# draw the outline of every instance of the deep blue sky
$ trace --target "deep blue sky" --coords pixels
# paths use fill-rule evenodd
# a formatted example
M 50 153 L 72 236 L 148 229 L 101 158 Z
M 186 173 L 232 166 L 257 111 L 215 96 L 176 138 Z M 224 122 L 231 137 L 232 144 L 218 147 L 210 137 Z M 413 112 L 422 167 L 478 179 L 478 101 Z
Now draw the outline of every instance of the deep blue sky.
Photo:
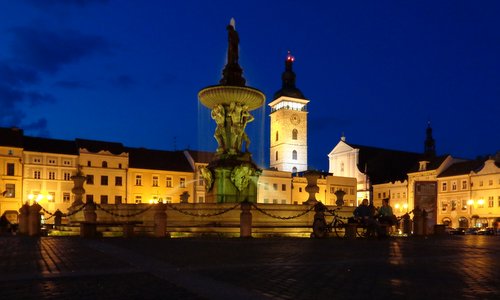
M 471 158 L 500 151 L 500 1 L 250 1 L 20 0 L 0 0 L 0 126 L 17 126 L 25 129 L 26 134 L 63 139 L 85 138 L 121 142 L 128 146 L 170 150 L 187 148 L 212 151 L 216 148 L 209 111 L 198 104 L 197 93 L 201 88 L 218 83 L 225 61 L 227 42 L 225 27 L 233 16 L 240 36 L 240 62 L 248 85 L 262 90 L 270 102 L 275 91 L 279 89 L 287 49 L 296 57 L 294 68 L 297 75 L 297 85 L 309 100 L 309 166 L 324 170 L 328 169 L 327 156 L 344 132 L 349 143 L 418 152 L 422 152 L 427 122 L 431 120 L 438 153 Z M 256 121 L 248 125 L 254 156 L 259 164 L 268 165 L 269 110 L 267 106 L 255 113 Z

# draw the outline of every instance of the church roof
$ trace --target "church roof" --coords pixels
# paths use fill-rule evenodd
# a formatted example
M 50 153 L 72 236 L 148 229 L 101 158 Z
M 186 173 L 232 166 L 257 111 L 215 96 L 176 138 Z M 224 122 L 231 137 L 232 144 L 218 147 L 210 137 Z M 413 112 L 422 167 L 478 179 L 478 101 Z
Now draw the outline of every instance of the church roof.
M 367 146 L 351 144 L 348 145 L 359 150 L 358 163 L 358 169 L 363 173 L 367 174 L 372 184 L 377 184 L 398 181 L 406 180 L 408 171 L 419 161 L 422 155 L 421 153 L 408 152 L 404 151 L 385 149 Z
M 469 174 L 473 171 L 477 171 L 482 168 L 483 164 L 484 164 L 484 160 L 471 160 L 473 161 L 468 161 L 458 162 L 453 164 L 440 174 L 436 177 L 445 177 L 461 175 L 465 175 Z
M 174 151 L 154 150 L 142 148 L 128 148 L 129 154 L 129 167 L 134 168 L 160 170 L 186 172 L 192 172 L 193 170 L 183 151 Z

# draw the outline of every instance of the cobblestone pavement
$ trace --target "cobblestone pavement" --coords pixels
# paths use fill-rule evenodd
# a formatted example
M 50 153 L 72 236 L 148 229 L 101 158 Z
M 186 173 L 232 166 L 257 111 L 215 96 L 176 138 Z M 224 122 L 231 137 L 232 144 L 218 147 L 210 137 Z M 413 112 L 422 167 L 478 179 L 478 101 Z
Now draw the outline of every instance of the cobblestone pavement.
M 128 239 L 114 238 L 87 240 L 76 237 L 45 237 L 39 238 L 0 236 L 0 299 L 212 299 L 366 299 L 500 299 L 500 236 L 454 236 L 419 238 L 393 238 L 384 240 L 298 239 L 166 239 L 138 238 Z

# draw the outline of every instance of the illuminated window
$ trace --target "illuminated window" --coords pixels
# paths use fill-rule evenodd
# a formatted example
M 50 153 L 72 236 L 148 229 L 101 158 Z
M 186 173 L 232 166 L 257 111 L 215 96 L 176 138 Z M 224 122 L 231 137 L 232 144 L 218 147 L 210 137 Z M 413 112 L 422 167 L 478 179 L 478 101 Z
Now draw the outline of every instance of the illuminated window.
M 488 207 L 492 208 L 493 206 L 494 208 L 494 197 L 492 196 L 491 195 L 488 199 Z
M 171 188 L 172 186 L 172 177 L 168 176 L 166 178 L 166 187 Z
M 273 184 L 273 190 L 276 191 L 278 190 L 278 184 Z
M 482 187 L 483 185 L 483 181 L 479 181 L 479 186 Z
M 447 184 L 448 183 L 444 182 L 442 184 L 442 191 L 447 191 Z
M 448 202 L 446 201 L 441 201 L 441 203 L 442 211 L 445 212 L 448 210 Z
M 273 199 L 273 204 L 277 204 L 278 202 L 278 200 L 277 199 Z
M 268 183 L 264 183 L 264 190 L 269 190 L 269 184 Z
M 467 199 L 466 201 L 465 199 L 461 201 L 461 209 L 462 211 L 466 211 L 467 209 Z
M 142 184 L 142 175 L 136 175 L 135 181 L 135 185 L 137 186 L 141 186 Z
M 298 138 L 298 131 L 297 129 L 293 129 L 292 134 L 292 138 L 293 140 L 297 140 Z
M 457 183 L 458 182 L 454 181 L 453 180 L 452 185 L 451 187 L 452 191 L 456 191 L 457 189 Z
M 270 202 L 269 201 L 266 197 L 264 200 L 264 204 L 265 202 L 266 204 Z
M 55 192 L 49 192 L 47 196 L 48 203 L 49 202 L 55 202 Z
M 135 198 L 135 202 L 136 204 L 140 204 L 142 201 L 142 196 L 140 195 L 136 195 Z
M 15 198 L 15 184 L 6 184 L 5 187 L 4 197 L 7 198 Z
M 158 187 L 158 183 L 159 179 L 158 176 L 153 176 L 152 179 L 152 186 L 154 187 Z
M 295 150 L 293 150 L 292 154 L 292 158 L 293 160 L 297 160 L 297 151 Z
M 67 172 L 65 172 L 64 175 L 64 180 L 67 181 L 71 180 L 71 173 Z
M 493 180 L 489 180 L 489 185 L 493 185 Z
M 180 178 L 180 184 L 179 184 L 181 188 L 185 188 L 186 186 L 186 179 L 184 178 Z
M 286 200 L 284 199 L 282 199 L 281 202 L 281 204 L 286 204 Z
M 172 203 L 172 197 L 168 196 L 166 197 L 165 198 L 165 203 Z

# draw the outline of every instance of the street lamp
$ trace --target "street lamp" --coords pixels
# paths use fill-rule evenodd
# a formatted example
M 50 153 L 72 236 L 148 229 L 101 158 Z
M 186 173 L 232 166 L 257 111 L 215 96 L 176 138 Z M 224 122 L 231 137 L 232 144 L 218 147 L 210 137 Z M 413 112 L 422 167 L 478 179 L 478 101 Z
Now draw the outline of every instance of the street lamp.
M 469 213 L 471 222 L 472 224 L 472 209 L 474 205 L 474 200 L 470 199 L 467 202 L 467 203 L 469 207 Z

